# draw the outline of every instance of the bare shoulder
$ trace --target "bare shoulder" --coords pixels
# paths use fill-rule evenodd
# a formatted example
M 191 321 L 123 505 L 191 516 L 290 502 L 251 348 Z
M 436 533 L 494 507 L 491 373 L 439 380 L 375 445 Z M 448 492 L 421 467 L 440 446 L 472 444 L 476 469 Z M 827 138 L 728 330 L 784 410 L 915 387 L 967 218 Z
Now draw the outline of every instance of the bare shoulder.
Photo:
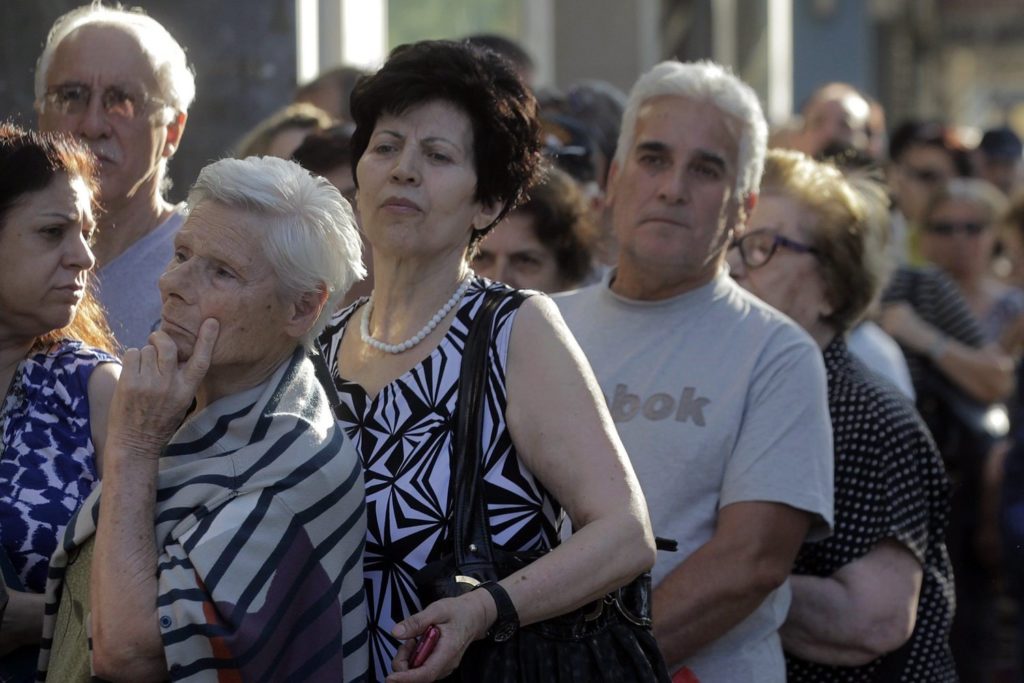
M 95 408 L 98 403 L 109 403 L 121 373 L 121 366 L 114 362 L 106 362 L 100 364 L 94 369 L 89 378 L 88 387 L 90 407 Z
M 571 342 L 575 345 L 574 339 L 554 301 L 546 295 L 539 294 L 528 297 L 519 308 L 512 328 L 511 345 L 511 352 L 515 352 L 516 346 L 529 346 L 531 353 L 541 349 L 536 348 L 538 341 L 544 339 L 565 344 Z

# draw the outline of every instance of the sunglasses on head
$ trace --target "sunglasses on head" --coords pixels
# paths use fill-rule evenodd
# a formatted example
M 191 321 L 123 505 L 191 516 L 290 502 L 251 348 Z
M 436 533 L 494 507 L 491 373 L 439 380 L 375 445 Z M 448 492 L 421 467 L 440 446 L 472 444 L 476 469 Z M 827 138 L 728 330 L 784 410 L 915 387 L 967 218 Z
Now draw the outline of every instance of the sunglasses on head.
M 946 221 L 934 221 L 926 224 L 926 231 L 932 234 L 944 236 L 951 236 L 958 232 L 962 232 L 967 235 L 972 236 L 980 235 L 988 227 L 986 223 L 969 221 L 962 222 Z

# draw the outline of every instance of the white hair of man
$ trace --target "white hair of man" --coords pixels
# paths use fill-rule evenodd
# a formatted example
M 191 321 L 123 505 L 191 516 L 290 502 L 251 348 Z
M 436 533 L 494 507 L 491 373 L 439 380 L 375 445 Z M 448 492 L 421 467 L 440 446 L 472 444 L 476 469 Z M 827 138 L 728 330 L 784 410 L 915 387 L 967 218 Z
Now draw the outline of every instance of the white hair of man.
M 723 120 L 738 142 L 736 193 L 741 198 L 757 193 L 763 169 L 767 143 L 768 128 L 759 100 L 753 89 L 721 65 L 709 61 L 685 62 L 671 60 L 660 63 L 639 78 L 631 91 L 624 114 L 615 159 L 620 167 L 624 164 L 635 143 L 636 127 L 639 110 L 650 99 L 665 96 L 677 96 L 710 103 L 726 115 Z
M 328 299 L 318 319 L 301 341 L 307 349 L 313 349 L 313 341 L 323 329 L 352 284 L 367 275 L 362 260 L 362 243 L 351 206 L 334 186 L 323 178 L 311 174 L 296 163 L 273 157 L 249 157 L 245 159 L 222 159 L 203 168 L 188 195 L 187 210 L 192 211 L 204 202 L 213 201 L 229 207 L 246 211 L 261 219 L 261 246 L 279 281 L 283 296 L 296 297 L 309 292 L 327 291 Z
M 117 27 L 134 36 L 151 65 L 160 89 L 159 97 L 166 106 L 162 110 L 161 126 L 170 123 L 176 113 L 186 113 L 195 96 L 195 77 L 188 65 L 184 49 L 159 22 L 145 14 L 141 8 L 122 9 L 104 6 L 99 0 L 70 11 L 58 18 L 51 28 L 43 50 L 37 62 L 35 73 L 35 97 L 37 106 L 43 106 L 46 92 L 46 77 L 57 48 L 72 32 L 86 25 L 100 25 Z

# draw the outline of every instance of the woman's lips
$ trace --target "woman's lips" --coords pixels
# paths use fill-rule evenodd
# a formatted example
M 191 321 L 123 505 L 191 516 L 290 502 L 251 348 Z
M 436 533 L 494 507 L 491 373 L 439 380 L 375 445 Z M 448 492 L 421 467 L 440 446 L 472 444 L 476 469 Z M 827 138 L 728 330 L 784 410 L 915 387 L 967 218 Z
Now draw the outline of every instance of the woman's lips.
M 405 198 L 397 197 L 385 199 L 381 204 L 382 208 L 395 211 L 404 212 L 420 211 L 421 210 L 420 206 L 413 201 Z

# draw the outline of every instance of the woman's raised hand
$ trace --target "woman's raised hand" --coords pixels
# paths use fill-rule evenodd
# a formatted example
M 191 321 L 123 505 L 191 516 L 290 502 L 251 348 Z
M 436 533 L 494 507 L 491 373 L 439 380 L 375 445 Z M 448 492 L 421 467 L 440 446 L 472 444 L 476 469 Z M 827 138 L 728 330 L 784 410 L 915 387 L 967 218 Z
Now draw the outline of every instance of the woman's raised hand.
M 200 328 L 192 354 L 185 362 L 179 362 L 177 346 L 167 334 L 157 330 L 149 336 L 149 344 L 141 349 L 128 349 L 123 356 L 123 368 L 111 404 L 108 440 L 115 440 L 121 445 L 137 451 L 158 455 L 180 424 L 210 366 L 213 350 L 219 333 L 219 322 L 212 318 L 204 321 Z

